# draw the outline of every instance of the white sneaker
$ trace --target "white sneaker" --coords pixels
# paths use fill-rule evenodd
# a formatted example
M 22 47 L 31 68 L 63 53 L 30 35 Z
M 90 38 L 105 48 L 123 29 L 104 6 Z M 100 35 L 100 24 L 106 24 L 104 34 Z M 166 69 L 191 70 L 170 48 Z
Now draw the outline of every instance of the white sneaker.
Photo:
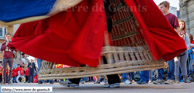
M 128 80 L 127 80 L 123 82 L 125 85 L 129 85 L 133 83 L 132 82 Z

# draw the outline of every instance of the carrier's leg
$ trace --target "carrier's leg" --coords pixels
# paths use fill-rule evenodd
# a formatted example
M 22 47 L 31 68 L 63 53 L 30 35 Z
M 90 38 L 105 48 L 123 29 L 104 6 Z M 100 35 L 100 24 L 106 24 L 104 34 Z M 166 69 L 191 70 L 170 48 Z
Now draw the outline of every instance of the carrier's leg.
M 115 88 L 113 87 L 120 87 L 120 79 L 118 75 L 119 74 L 115 74 L 113 75 L 107 75 L 108 80 L 108 84 L 107 84 L 103 87 L 107 87 L 107 88 L 111 87 Z M 103 56 L 103 60 L 104 64 L 107 64 L 107 61 L 105 56 Z

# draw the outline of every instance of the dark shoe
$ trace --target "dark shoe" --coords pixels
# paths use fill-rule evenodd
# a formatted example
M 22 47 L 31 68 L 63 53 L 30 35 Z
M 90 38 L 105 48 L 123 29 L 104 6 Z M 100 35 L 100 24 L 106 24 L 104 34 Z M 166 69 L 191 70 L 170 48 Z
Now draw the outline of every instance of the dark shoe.
M 76 84 L 72 83 L 68 80 L 64 81 L 60 81 L 59 84 L 66 87 L 76 88 L 79 87 L 79 84 Z
M 188 76 L 186 75 L 187 76 L 183 76 L 184 80 L 184 83 L 192 83 L 190 82 L 192 81 L 188 80 Z
M 113 84 L 104 84 L 104 88 L 120 88 L 120 83 L 115 83 Z
M 12 82 L 10 81 L 7 82 L 9 83 L 7 84 L 12 85 Z
M 191 75 L 191 82 L 194 82 L 194 75 Z
M 79 86 L 79 84 L 75 84 L 71 83 L 72 84 L 68 84 L 67 87 L 72 88 L 78 88 Z
M 54 84 L 53 80 L 52 82 L 51 80 L 50 84 Z
M 42 81 L 38 81 L 38 84 L 42 84 L 43 82 Z M 28 81 L 28 83 L 29 83 L 29 82 Z

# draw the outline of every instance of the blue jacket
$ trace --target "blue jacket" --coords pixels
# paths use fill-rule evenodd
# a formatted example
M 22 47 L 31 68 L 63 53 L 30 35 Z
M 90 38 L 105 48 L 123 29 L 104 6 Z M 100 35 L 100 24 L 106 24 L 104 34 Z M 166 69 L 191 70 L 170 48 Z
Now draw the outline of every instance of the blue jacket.
M 188 50 L 188 57 L 189 55 L 190 59 L 194 59 L 193 55 L 194 57 L 192 49 L 193 51 L 194 48 Z

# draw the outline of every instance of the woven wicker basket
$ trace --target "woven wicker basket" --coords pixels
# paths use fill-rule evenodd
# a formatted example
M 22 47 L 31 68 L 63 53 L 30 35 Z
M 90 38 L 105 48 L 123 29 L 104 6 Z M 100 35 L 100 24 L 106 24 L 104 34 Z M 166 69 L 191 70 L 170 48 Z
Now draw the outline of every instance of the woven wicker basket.
M 104 64 L 103 60 L 100 61 L 100 65 L 96 68 L 90 67 L 84 66 L 86 67 L 80 67 L 60 68 L 55 68 L 54 70 L 53 66 L 56 65 L 55 63 L 44 61 L 43 62 L 41 69 L 39 73 L 39 80 L 55 79 L 74 78 L 93 76 L 102 75 L 106 75 L 122 73 L 138 71 L 148 70 L 160 68 L 164 68 L 165 67 L 164 62 L 163 60 L 155 61 L 152 57 L 148 48 L 140 32 L 141 30 L 139 27 L 138 23 L 126 4 L 125 4 L 123 0 L 111 0 L 114 10 L 115 13 L 112 18 L 113 22 L 113 26 L 111 34 L 112 38 L 112 43 L 113 43 L 110 47 L 108 36 L 109 38 L 108 34 L 105 34 L 105 45 L 103 48 L 102 56 L 106 57 L 107 63 L 108 64 Z

